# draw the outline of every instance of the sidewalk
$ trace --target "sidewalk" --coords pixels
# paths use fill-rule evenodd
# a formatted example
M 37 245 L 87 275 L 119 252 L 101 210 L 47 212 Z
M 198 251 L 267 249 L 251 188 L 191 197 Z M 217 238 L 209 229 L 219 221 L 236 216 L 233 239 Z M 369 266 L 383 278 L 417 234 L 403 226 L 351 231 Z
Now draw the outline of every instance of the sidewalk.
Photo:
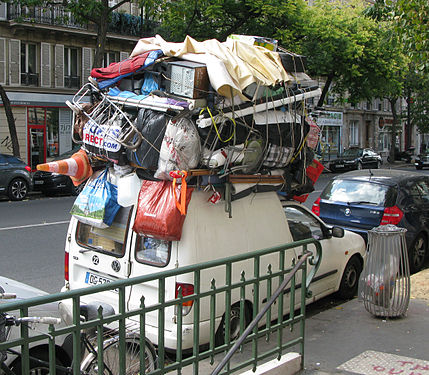
M 354 299 L 334 308 L 324 311 L 306 320 L 304 374 L 341 373 L 355 373 L 367 375 L 377 374 L 382 375 L 418 375 L 429 374 L 429 270 L 425 270 L 411 277 L 411 298 L 409 308 L 406 316 L 402 318 L 390 319 L 383 319 L 375 317 L 366 311 L 362 302 Z

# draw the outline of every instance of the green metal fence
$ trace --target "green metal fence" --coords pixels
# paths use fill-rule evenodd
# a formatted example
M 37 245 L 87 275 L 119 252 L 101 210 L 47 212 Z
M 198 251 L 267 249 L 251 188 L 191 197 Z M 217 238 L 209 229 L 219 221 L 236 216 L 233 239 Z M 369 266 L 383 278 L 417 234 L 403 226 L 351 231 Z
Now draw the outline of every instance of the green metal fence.
M 30 362 L 29 356 L 31 345 L 41 341 L 48 341 L 50 374 L 58 373 L 55 345 L 67 335 L 73 336 L 73 358 L 72 371 L 74 375 L 82 374 L 80 362 L 87 355 L 82 348 L 81 333 L 96 328 L 93 344 L 97 349 L 98 363 L 97 372 L 91 373 L 109 374 L 103 359 L 106 355 L 102 345 L 105 340 L 105 327 L 114 326 L 119 353 L 119 366 L 116 374 L 145 374 L 144 350 L 148 344 L 145 340 L 148 326 L 147 320 L 148 313 L 157 316 L 157 368 L 149 374 L 183 373 L 202 374 L 210 373 L 234 344 L 231 340 L 231 320 L 226 318 L 231 316 L 231 310 L 238 314 L 240 335 L 246 329 L 246 311 L 254 319 L 264 309 L 263 318 L 254 327 L 242 345 L 236 359 L 228 362 L 222 373 L 233 373 L 246 368 L 255 368 L 261 363 L 274 358 L 279 358 L 292 347 L 304 357 L 305 300 L 311 293 L 308 288 L 321 262 L 321 247 L 318 241 L 310 239 L 208 262 L 90 287 L 0 305 L 0 313 L 19 310 L 21 316 L 27 316 L 31 307 L 71 299 L 73 308 L 73 324 L 59 327 L 49 326 L 49 335 L 38 333 L 31 335 L 25 325 L 21 326 L 21 336 L 0 345 L 0 351 L 17 346 L 22 352 L 22 374 L 29 374 Z M 104 317 L 100 308 L 97 319 L 82 322 L 80 307 L 82 301 L 100 300 L 98 293 L 107 291 L 117 290 L 117 298 L 114 315 Z M 127 310 L 127 288 L 147 282 L 158 287 L 158 300 L 145 304 L 145 297 L 141 298 L 140 308 Z M 166 298 L 165 288 L 166 280 L 184 275 L 192 275 L 194 290 L 192 294 L 183 296 L 181 289 L 174 298 Z M 175 308 L 174 324 L 176 328 L 177 344 L 173 352 L 165 348 L 165 310 Z M 124 358 L 129 343 L 130 329 L 137 338 L 140 347 L 136 370 L 129 370 L 130 358 Z M 193 348 L 189 351 L 182 350 L 183 333 L 183 323 L 185 319 L 192 319 Z M 278 293 L 278 298 L 271 298 L 285 279 L 290 276 L 290 285 Z M 191 314 L 185 318 L 181 306 L 192 300 Z M 209 339 L 203 340 L 207 333 L 199 330 L 203 318 L 209 327 Z M 224 311 L 221 335 L 217 334 L 220 317 L 218 310 Z M 208 279 L 213 273 L 219 274 L 219 267 L 223 270 L 222 280 Z M 250 275 L 240 270 L 242 266 L 253 271 Z M 201 315 L 203 310 L 209 310 L 208 318 Z M 307 263 L 308 249 L 313 253 Z M 215 342 L 220 335 L 222 343 Z M 276 305 L 266 307 L 270 301 Z M 312 268 L 308 272 L 308 262 Z

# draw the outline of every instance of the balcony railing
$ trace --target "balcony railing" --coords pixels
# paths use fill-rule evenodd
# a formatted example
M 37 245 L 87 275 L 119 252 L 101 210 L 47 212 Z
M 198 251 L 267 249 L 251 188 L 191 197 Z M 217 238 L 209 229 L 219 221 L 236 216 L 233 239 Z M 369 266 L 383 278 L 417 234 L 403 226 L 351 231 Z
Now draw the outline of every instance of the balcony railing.
M 24 86 L 38 86 L 39 78 L 39 74 L 35 73 L 31 73 L 25 72 L 23 73 L 21 73 L 21 85 Z
M 51 6 L 47 7 L 31 6 L 25 6 L 16 2 L 7 4 L 8 10 L 6 19 L 21 22 L 28 22 L 34 24 L 41 24 L 61 26 L 70 28 L 85 29 L 89 29 L 94 30 L 93 25 L 79 23 L 75 18 L 72 13 L 68 11 L 62 6 Z M 139 37 L 149 35 L 153 35 L 155 30 L 160 23 L 150 20 L 144 20 L 140 17 L 117 12 L 113 12 L 108 27 L 108 32 L 124 35 L 135 36 Z
M 51 6 L 47 7 L 29 6 L 24 6 L 14 3 L 8 4 L 8 20 L 13 20 L 18 21 L 61 26 L 76 28 L 86 29 L 86 26 L 76 21 L 71 12 L 66 11 L 63 6 Z

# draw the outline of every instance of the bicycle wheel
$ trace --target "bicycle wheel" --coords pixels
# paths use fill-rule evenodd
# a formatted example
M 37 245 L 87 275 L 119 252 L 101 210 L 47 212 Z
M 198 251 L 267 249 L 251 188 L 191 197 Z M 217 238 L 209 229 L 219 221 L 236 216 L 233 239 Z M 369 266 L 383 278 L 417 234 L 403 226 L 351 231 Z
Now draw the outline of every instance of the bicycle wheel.
M 91 353 L 86 357 L 82 363 L 81 370 L 87 375 L 114 375 L 119 374 L 119 335 L 105 341 L 103 352 L 104 372 L 101 374 L 98 371 L 98 362 L 96 353 Z M 126 375 L 136 375 L 140 374 L 140 346 L 138 337 L 126 337 L 126 350 L 125 354 L 126 368 Z M 151 343 L 146 340 L 145 351 L 145 369 L 147 373 L 156 369 L 156 354 L 155 349 Z

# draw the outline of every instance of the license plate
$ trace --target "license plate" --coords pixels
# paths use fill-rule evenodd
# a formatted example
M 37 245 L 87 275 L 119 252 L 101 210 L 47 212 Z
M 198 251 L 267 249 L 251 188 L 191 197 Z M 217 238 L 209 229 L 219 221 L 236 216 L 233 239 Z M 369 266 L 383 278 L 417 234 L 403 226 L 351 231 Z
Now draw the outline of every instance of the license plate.
M 86 272 L 85 283 L 92 285 L 98 285 L 112 282 L 114 280 L 109 279 L 99 275 L 94 274 L 90 272 Z
M 335 166 L 338 168 L 342 168 L 345 166 L 343 164 L 339 164 Z
M 34 183 L 36 185 L 40 185 L 44 184 L 44 181 L 42 180 L 35 180 Z

